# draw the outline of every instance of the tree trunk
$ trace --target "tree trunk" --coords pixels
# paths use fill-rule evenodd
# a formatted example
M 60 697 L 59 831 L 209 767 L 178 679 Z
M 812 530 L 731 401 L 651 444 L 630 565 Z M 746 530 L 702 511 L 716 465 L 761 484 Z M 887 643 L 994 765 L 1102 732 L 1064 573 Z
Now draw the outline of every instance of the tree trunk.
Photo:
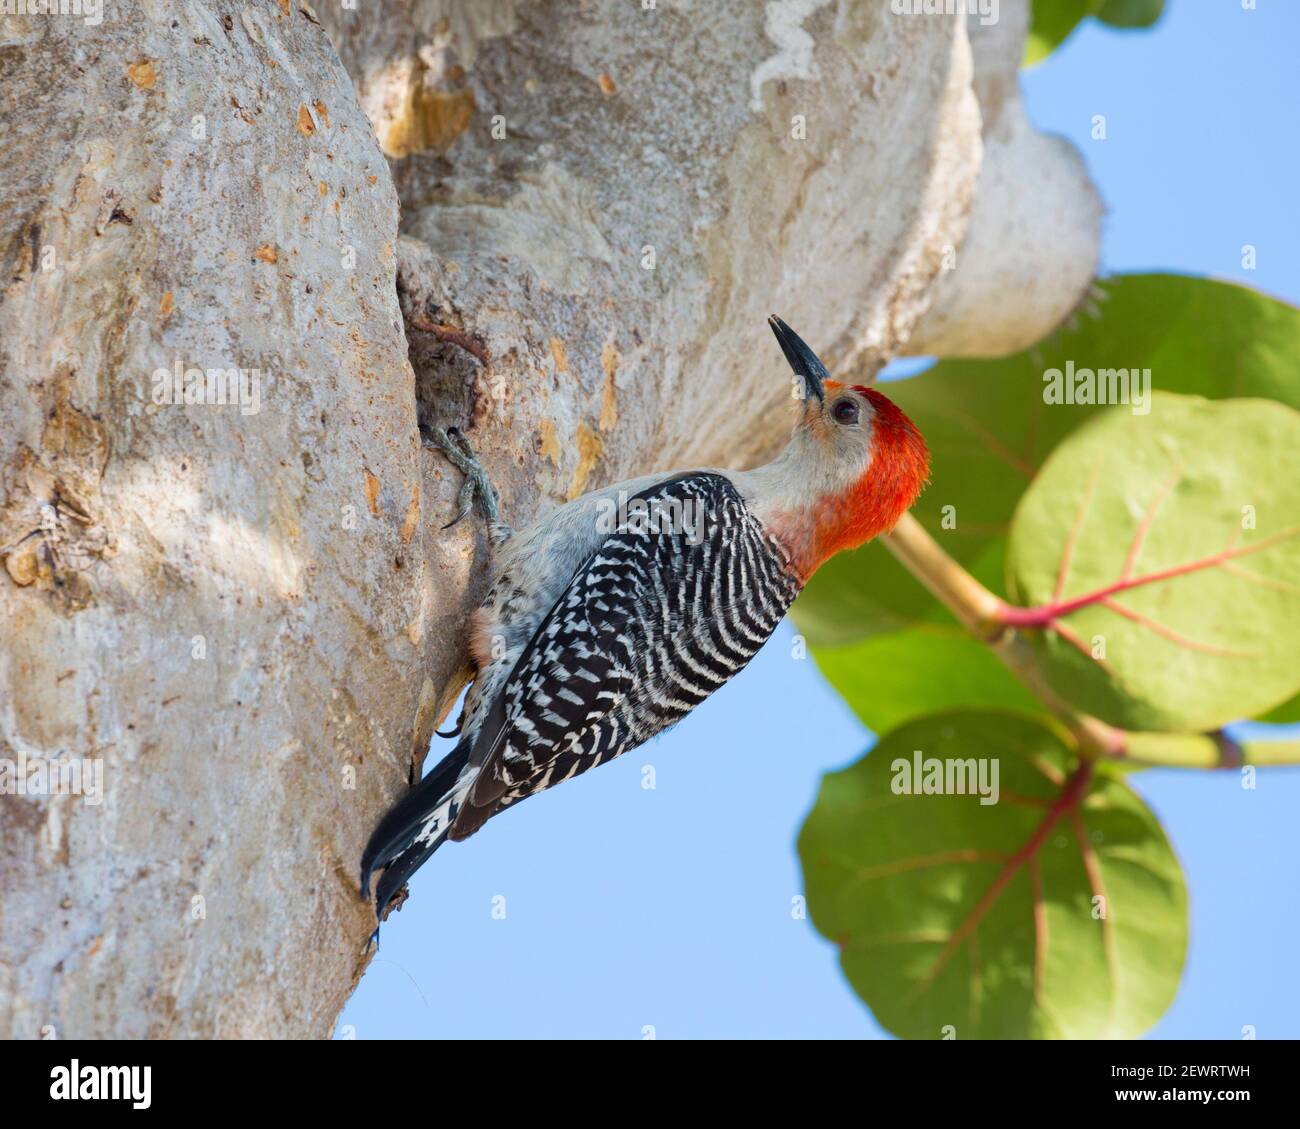
M 789 427 L 789 378 L 763 318 L 780 312 L 841 371 L 865 380 L 905 346 L 926 309 L 967 347 L 1007 294 L 982 305 L 955 271 L 986 147 L 977 92 L 1014 90 L 1015 51 L 1003 50 L 975 74 L 965 20 L 892 14 L 889 2 L 635 3 L 490 0 L 390 3 L 379 16 L 286 0 L 201 5 L 149 3 L 93 26 L 73 17 L 0 16 L 4 162 L 0 235 L 6 286 L 0 306 L 0 617 L 0 770 L 19 793 L 0 796 L 0 1035 L 33 1036 L 325 1036 L 364 968 L 373 915 L 356 890 L 361 847 L 384 810 L 402 792 L 464 680 L 464 620 L 478 593 L 484 538 L 472 520 L 445 534 L 460 476 L 418 442 L 417 419 L 463 426 L 494 475 L 512 524 L 610 480 L 680 464 L 749 464 L 770 453 Z M 1095 197 L 1064 146 L 1035 144 L 1022 119 L 996 183 L 1052 181 L 1062 204 L 1020 230 L 1026 247 L 1069 216 L 1056 274 L 1015 325 L 1039 337 L 1078 301 L 1095 263 Z M 40 766 L 79 770 L 81 795 L 40 783 Z M 977 259 L 996 272 L 999 239 Z

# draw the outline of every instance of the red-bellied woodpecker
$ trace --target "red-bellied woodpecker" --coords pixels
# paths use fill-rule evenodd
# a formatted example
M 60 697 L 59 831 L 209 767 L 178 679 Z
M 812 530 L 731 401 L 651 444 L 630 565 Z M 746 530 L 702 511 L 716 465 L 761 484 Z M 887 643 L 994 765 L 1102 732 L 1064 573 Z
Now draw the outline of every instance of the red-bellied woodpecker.
M 877 389 L 836 383 L 809 347 L 777 317 L 769 322 L 803 389 L 800 417 L 787 447 L 772 463 L 747 472 L 705 469 L 645 476 L 582 496 L 516 533 L 497 523 L 495 493 L 463 437 L 434 431 L 430 441 L 467 475 L 458 521 L 476 495 L 495 536 L 489 593 L 474 618 L 469 646 L 477 671 L 464 708 L 458 745 L 381 821 L 362 858 L 362 889 L 368 897 L 371 872 L 384 867 L 375 900 L 380 915 L 413 872 L 447 839 L 463 840 L 505 808 L 635 748 L 685 715 L 742 669 L 767 640 L 808 578 L 827 558 L 890 529 L 917 496 L 929 473 L 926 446 L 912 422 Z

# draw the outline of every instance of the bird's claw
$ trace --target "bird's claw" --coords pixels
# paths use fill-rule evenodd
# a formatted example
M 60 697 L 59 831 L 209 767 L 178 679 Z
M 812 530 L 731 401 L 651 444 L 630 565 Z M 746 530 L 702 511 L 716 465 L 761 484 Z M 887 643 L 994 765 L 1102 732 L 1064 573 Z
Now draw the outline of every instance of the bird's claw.
M 422 444 L 429 449 L 439 451 L 466 476 L 458 496 L 458 513 L 443 529 L 450 529 L 468 516 L 476 499 L 483 517 L 492 525 L 498 522 L 498 495 L 482 465 L 465 436 L 456 428 L 421 427 Z

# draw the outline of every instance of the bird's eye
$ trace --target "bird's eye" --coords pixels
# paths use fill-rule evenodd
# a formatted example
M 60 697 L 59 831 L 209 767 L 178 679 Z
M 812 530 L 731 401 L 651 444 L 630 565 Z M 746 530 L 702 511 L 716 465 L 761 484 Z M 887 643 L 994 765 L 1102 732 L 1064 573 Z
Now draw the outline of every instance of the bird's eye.
M 832 408 L 832 415 L 836 422 L 843 424 L 853 424 L 859 421 L 859 406 L 855 400 L 846 398 L 835 403 Z

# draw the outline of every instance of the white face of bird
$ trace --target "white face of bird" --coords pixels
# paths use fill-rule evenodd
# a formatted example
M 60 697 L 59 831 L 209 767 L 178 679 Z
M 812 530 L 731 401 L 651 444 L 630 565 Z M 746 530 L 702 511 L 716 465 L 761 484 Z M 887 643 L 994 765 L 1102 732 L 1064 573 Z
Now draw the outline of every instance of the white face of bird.
M 800 570 L 807 575 L 832 554 L 861 544 L 891 527 L 916 498 L 928 476 L 928 453 L 923 439 L 911 420 L 878 389 L 836 382 L 810 348 L 779 317 L 768 320 L 795 374 L 801 378 L 805 394 L 800 418 L 785 453 L 762 471 L 762 499 L 758 502 L 765 519 L 792 551 Z
M 873 422 L 876 410 L 865 389 L 841 384 L 835 381 L 825 381 L 825 400 L 811 399 L 805 402 L 800 426 L 828 455 L 836 464 L 858 474 L 864 471 L 871 457 L 874 435 Z
M 836 493 L 849 487 L 868 471 L 873 453 L 875 405 L 867 389 L 843 384 L 832 379 L 826 367 L 806 343 L 776 315 L 769 318 L 769 323 L 793 371 L 801 380 L 803 394 L 801 415 L 791 442 L 791 451 L 812 494 Z

